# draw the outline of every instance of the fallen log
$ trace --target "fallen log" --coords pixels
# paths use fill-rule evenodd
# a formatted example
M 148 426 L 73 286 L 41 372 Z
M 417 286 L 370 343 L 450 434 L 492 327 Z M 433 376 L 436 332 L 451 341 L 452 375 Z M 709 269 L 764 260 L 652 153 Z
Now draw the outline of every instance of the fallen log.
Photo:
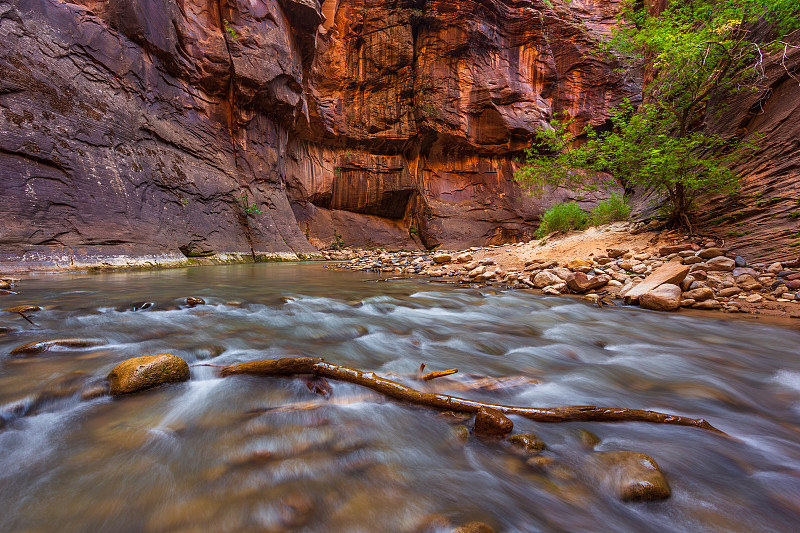
M 476 401 L 448 395 L 422 392 L 397 382 L 379 376 L 372 372 L 367 372 L 326 362 L 322 358 L 306 357 L 287 357 L 277 359 L 265 360 L 224 366 L 221 370 L 221 376 L 244 375 L 279 376 L 312 375 L 360 385 L 396 400 L 439 410 L 474 414 L 483 409 L 494 409 L 506 415 L 514 415 L 538 422 L 552 423 L 557 422 L 589 421 L 604 422 L 636 421 L 696 427 L 719 433 L 725 434 L 704 420 L 639 409 L 617 408 L 590 406 L 566 406 L 541 408 L 512 406 Z

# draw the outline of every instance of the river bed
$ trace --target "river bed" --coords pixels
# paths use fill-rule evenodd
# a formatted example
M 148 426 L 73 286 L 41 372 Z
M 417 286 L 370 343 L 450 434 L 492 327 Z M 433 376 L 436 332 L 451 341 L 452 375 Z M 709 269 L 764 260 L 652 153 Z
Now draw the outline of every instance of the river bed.
M 673 315 L 632 308 L 598 308 L 584 301 L 494 288 L 472 289 L 415 279 L 387 280 L 372 274 L 330 270 L 319 264 L 278 263 L 138 272 L 45 275 L 27 278 L 19 284 L 20 294 L 1 296 L 3 307 L 31 302 L 45 309 L 30 315 L 34 328 L 17 315 L 0 313 L 0 358 L 0 532 L 166 531 L 416 531 L 422 524 L 484 522 L 501 532 L 564 531 L 795 531 L 800 518 L 800 332 L 794 329 L 720 318 Z M 80 397 L 127 357 L 170 352 L 193 364 L 227 364 L 292 355 L 320 356 L 331 362 L 377 372 L 419 387 L 412 378 L 423 361 L 431 371 L 457 367 L 461 376 L 523 377 L 540 383 L 488 390 L 463 389 L 456 381 L 426 386 L 473 399 L 520 406 L 593 405 L 649 409 L 705 419 L 734 438 L 728 439 L 697 428 L 636 423 L 539 424 L 515 417 L 515 433 L 532 432 L 545 441 L 552 466 L 536 469 L 498 442 L 459 438 L 462 423 L 427 410 L 386 401 L 354 385 L 333 382 L 330 400 L 312 393 L 302 378 L 219 377 L 215 367 L 192 366 L 190 381 L 124 397 Z M 661 466 L 672 488 L 672 497 L 658 502 L 624 503 L 604 488 L 587 464 L 592 453 L 581 443 L 581 430 L 589 430 L 602 439 L 595 451 L 629 450 L 648 454 Z M 103 346 L 53 351 L 26 358 L 10 357 L 10 350 L 27 342 L 60 337 L 99 338 Z M 186 296 L 202 297 L 208 304 L 189 309 Z

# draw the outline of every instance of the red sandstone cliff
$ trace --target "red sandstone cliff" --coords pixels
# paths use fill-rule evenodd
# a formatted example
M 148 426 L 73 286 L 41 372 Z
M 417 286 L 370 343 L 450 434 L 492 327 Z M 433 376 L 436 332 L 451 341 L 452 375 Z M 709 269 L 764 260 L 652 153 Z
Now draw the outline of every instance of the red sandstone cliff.
M 531 132 L 543 126 L 554 111 L 566 110 L 583 122 L 602 123 L 610 107 L 636 92 L 635 84 L 619 78 L 609 65 L 587 54 L 612 17 L 617 2 L 575 2 L 573 9 L 523 0 L 418 1 L 290 0 L 15 0 L 0 7 L 1 66 L 0 95 L 0 252 L 3 260 L 64 260 L 76 256 L 143 255 L 168 256 L 183 252 L 313 252 L 312 244 L 329 244 L 336 230 L 347 244 L 403 247 L 476 244 L 526 237 L 540 208 L 510 182 L 515 163 Z
M 185 253 L 230 252 L 243 254 L 311 252 L 340 234 L 347 245 L 404 247 L 483 244 L 529 237 L 541 206 L 514 186 L 510 176 L 531 134 L 559 110 L 578 118 L 577 124 L 603 124 L 612 106 L 639 93 L 636 79 L 625 79 L 591 51 L 597 38 L 610 29 L 620 0 L 573 0 L 569 6 L 537 0 L 397 0 L 74 0 L 13 0 L 0 7 L 0 203 L 0 261 L 68 261 L 78 258 L 144 254 L 156 261 Z M 764 152 L 765 179 L 779 179 L 768 154 L 783 154 L 797 134 L 793 121 L 766 112 L 747 126 L 733 120 L 728 126 L 778 131 L 779 142 Z M 792 85 L 779 83 L 764 103 L 781 107 Z M 753 104 L 743 100 L 737 115 Z

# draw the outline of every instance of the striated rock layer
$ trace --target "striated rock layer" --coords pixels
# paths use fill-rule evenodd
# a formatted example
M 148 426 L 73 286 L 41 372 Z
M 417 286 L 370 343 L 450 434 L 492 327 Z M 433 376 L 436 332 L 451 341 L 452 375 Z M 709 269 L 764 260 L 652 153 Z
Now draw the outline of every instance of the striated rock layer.
M 544 126 L 555 111 L 577 117 L 575 126 L 604 123 L 612 106 L 638 93 L 636 82 L 622 79 L 613 66 L 589 54 L 598 36 L 608 31 L 620 1 L 574 0 L 570 6 L 538 0 L 397 0 L 71 0 L 7 0 L 0 3 L 0 195 L 0 261 L 68 264 L 112 260 L 116 256 L 140 256 L 155 262 L 215 252 L 246 255 L 310 253 L 337 240 L 347 245 L 406 247 L 485 244 L 528 238 L 542 205 L 524 195 L 512 182 L 512 173 L 533 131 Z

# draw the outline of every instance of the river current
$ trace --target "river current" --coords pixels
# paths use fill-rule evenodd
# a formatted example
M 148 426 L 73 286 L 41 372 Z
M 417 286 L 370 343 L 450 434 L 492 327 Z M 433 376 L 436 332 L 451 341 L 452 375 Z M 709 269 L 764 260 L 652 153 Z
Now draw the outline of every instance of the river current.
M 31 302 L 44 310 L 30 314 L 36 328 L 14 314 L 0 313 L 0 350 L 0 532 L 218 532 L 229 531 L 412 532 L 423 524 L 485 522 L 499 532 L 599 532 L 798 531 L 800 513 L 800 331 L 746 320 L 658 313 L 632 308 L 599 308 L 581 300 L 490 288 L 476 289 L 412 279 L 380 279 L 378 275 L 326 269 L 320 264 L 277 263 L 140 272 L 34 276 L 21 281 L 18 295 L 0 296 L 2 307 Z M 472 436 L 464 443 L 459 422 L 425 409 L 387 401 L 355 385 L 330 381 L 330 399 L 311 392 L 304 378 L 219 377 L 215 367 L 191 366 L 191 380 L 124 397 L 80 397 L 125 358 L 169 352 L 195 364 L 226 364 L 292 355 L 318 356 L 335 363 L 389 375 L 408 384 L 480 400 L 520 406 L 595 405 L 649 409 L 706 419 L 733 439 L 695 428 L 630 422 L 542 424 L 514 418 L 515 433 L 533 432 L 546 442 L 550 468 L 534 468 L 503 445 Z M 599 436 L 597 451 L 629 450 L 648 454 L 660 465 L 673 491 L 669 500 L 627 504 L 608 491 L 589 468 L 580 429 Z M 11 349 L 28 342 L 59 337 L 93 338 L 105 343 L 99 347 L 63 349 L 23 358 L 9 356 Z M 456 379 L 422 385 L 413 378 L 423 361 L 431 371 L 457 367 Z M 466 375 L 527 378 L 487 390 L 462 385 Z M 208 304 L 189 309 L 186 296 L 202 297 Z

